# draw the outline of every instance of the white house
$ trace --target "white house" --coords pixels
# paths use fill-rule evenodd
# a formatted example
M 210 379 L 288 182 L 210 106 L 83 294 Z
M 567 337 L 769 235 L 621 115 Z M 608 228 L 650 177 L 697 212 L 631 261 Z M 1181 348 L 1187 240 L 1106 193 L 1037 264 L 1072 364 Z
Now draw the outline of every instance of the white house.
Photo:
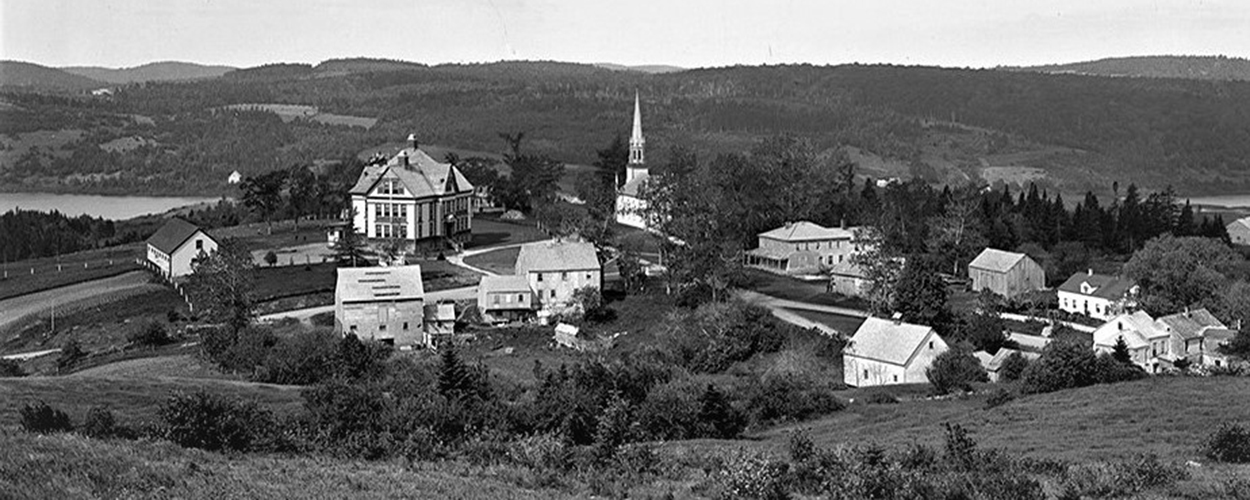
M 1250 245 L 1250 217 L 1245 217 L 1229 223 L 1226 227 L 1231 243 L 1239 245 Z
M 227 178 L 227 184 L 236 184 L 240 183 L 242 179 L 242 175 L 235 169 Z
M 219 245 L 211 236 L 196 226 L 179 218 L 171 218 L 152 236 L 147 241 L 147 259 L 164 277 L 172 279 L 187 275 L 192 272 L 192 261 L 202 254 L 207 255 L 216 251 Z
M 409 266 L 338 268 L 335 296 L 335 329 L 344 334 L 351 333 L 362 339 L 371 339 L 403 348 L 429 344 L 429 338 L 424 331 L 424 293 L 420 265 Z
M 783 226 L 757 235 L 758 247 L 744 253 L 744 264 L 750 266 L 779 273 L 817 273 L 841 264 L 849 263 L 850 258 L 861 250 L 854 233 L 855 228 L 827 228 L 808 221 L 789 222 Z
M 928 382 L 926 370 L 937 356 L 948 349 L 947 345 L 931 327 L 871 317 L 860 326 L 843 351 L 844 383 L 849 386 L 859 387 Z
M 540 318 L 563 310 L 571 305 L 571 298 L 575 290 L 588 286 L 601 289 L 602 269 L 593 245 L 588 242 L 557 239 L 530 243 L 521 246 L 515 266 L 515 274 L 526 278 L 530 288 L 536 295 L 539 306 L 538 314 Z
M 401 150 L 385 164 L 369 165 L 364 168 L 357 182 L 349 191 L 354 218 L 354 228 L 368 238 L 392 240 L 412 244 L 446 238 L 455 241 L 465 241 L 471 236 L 472 216 L 477 191 L 456 167 L 436 161 L 420 149 L 415 137 L 410 135 L 411 146 Z
M 1096 274 L 1090 270 L 1085 273 L 1076 273 L 1058 287 L 1057 294 L 1060 309 L 1069 313 L 1085 315 L 1093 318 L 1106 320 L 1123 313 L 1134 305 L 1134 299 L 1138 292 L 1138 287 L 1134 281 L 1118 277 Z
M 1215 330 L 1227 330 L 1227 326 L 1216 318 L 1208 310 L 1204 309 L 1190 310 L 1158 318 L 1157 322 L 1163 329 L 1169 333 L 1169 351 L 1173 359 L 1186 358 L 1190 363 L 1197 364 L 1205 363 L 1205 354 L 1209 351 L 1215 351 L 1219 344 L 1218 341 L 1208 343 L 1206 338 Z
M 624 184 L 618 189 L 615 208 L 617 222 L 623 225 L 644 229 L 648 226 L 645 214 L 648 205 L 643 196 L 644 187 L 649 178 L 649 172 L 645 162 L 645 139 L 642 132 L 640 105 L 639 97 L 636 93 L 633 127 L 629 141 L 629 158 L 626 169 L 626 176 Z
M 1131 361 L 1150 373 L 1159 373 L 1177 358 L 1171 356 L 1170 345 L 1171 334 L 1144 311 L 1138 311 L 1130 314 L 1121 314 L 1096 329 L 1093 335 L 1094 342 L 1093 349 L 1100 354 L 1109 354 L 1113 352 L 1118 340 L 1122 338 L 1129 351 Z

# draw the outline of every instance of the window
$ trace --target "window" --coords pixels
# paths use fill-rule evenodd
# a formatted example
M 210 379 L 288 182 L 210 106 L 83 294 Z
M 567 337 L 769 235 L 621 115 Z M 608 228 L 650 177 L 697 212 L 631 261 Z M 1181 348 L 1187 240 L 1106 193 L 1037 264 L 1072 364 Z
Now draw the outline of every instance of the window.
M 399 227 L 399 237 L 402 238 L 408 238 L 408 226 L 405 224 L 400 224 Z
M 868 377 L 868 371 L 866 368 L 863 372 L 863 378 L 867 379 Z
M 556 290 L 552 289 L 554 290 L 550 290 L 550 297 L 554 299 L 556 296 Z
M 381 324 L 378 326 L 378 330 L 381 331 L 386 331 L 387 327 L 387 325 L 385 324 Z
M 589 280 L 594 279 L 592 278 L 593 274 L 588 272 L 586 275 L 586 279 Z
M 351 332 L 356 332 L 357 330 L 357 325 L 350 325 L 350 328 L 349 328 Z
M 928 347 L 930 350 L 934 349 L 934 342 L 932 341 L 930 341 L 928 345 Z
M 898 382 L 898 377 L 897 375 L 893 375 L 893 382 Z
M 500 302 L 500 296 L 496 294 L 497 295 L 493 295 L 493 303 L 495 304 L 499 304 Z
M 522 294 L 518 294 L 517 297 L 517 302 L 520 303 L 524 303 L 524 295 Z
M 541 273 L 536 273 L 537 275 L 537 280 L 538 282 L 542 282 L 543 280 L 543 274 Z
M 561 280 L 563 281 L 567 281 L 568 279 L 568 272 L 562 272 L 561 275 Z
M 197 239 L 195 243 L 195 248 L 198 250 L 202 249 L 203 245 L 203 241 L 199 239 Z
M 381 237 L 382 231 L 382 227 L 384 227 L 380 224 L 376 224 L 375 227 L 375 231 L 374 236 L 377 237 Z
M 409 324 L 408 322 L 404 322 L 402 326 L 402 327 L 404 331 L 408 331 L 409 329 Z

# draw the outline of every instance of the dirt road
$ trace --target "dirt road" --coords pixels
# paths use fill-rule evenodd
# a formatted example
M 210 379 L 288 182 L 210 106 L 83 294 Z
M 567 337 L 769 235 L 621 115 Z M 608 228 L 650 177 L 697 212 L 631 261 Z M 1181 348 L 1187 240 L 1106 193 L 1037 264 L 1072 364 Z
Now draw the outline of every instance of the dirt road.
M 75 302 L 96 298 L 110 294 L 115 294 L 146 286 L 160 286 L 149 284 L 149 273 L 142 271 L 135 271 L 113 277 L 76 284 L 36 293 L 15 297 L 0 301 L 0 330 L 4 330 L 11 324 L 26 316 L 37 313 L 48 313 L 54 305 L 58 307 L 67 306 Z

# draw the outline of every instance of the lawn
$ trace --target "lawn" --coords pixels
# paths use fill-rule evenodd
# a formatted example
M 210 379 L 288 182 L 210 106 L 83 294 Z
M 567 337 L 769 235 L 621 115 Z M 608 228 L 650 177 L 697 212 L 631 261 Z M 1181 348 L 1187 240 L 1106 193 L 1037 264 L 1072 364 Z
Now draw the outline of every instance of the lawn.
M 82 282 L 118 275 L 142 268 L 133 261 L 142 256 L 142 244 L 137 243 L 121 246 L 80 252 L 53 257 L 40 258 L 0 264 L 0 300 Z M 6 271 L 8 278 L 3 278 Z
M 549 236 L 536 228 L 533 222 L 527 221 L 503 221 L 493 217 L 478 215 L 473 218 L 472 240 L 466 245 L 468 249 L 537 241 L 549 238 Z
M 324 292 L 334 292 L 337 278 L 337 263 L 325 263 L 306 266 L 302 265 L 271 267 L 259 267 L 254 269 L 253 276 L 255 283 L 254 293 L 257 300 L 263 302 L 279 298 Z
M 0 347 L 0 351 L 15 352 L 49 349 L 61 346 L 71 338 L 78 341 L 86 351 L 104 350 L 124 344 L 126 336 L 134 329 L 139 328 L 148 318 L 164 321 L 171 310 L 185 315 L 188 311 L 185 303 L 179 295 L 171 289 L 163 286 L 149 285 L 124 292 L 125 297 L 104 296 L 69 305 L 56 316 L 55 336 L 47 334 L 52 330 L 51 318 L 42 316 L 31 318 L 12 325 L 5 332 L 8 336 Z
M 814 304 L 827 305 L 862 310 L 868 308 L 863 300 L 844 296 L 826 291 L 827 280 L 805 281 L 760 270 L 748 268 L 745 272 L 747 282 L 744 288 L 778 298 Z
M 782 308 L 812 321 L 826 325 L 849 337 L 855 334 L 859 327 L 865 320 L 864 318 L 846 316 L 823 312 L 802 309 L 786 308 Z
M 519 254 L 519 247 L 511 247 L 485 252 L 480 254 L 469 256 L 464 259 L 464 263 L 477 268 L 503 275 L 509 275 L 513 274 L 516 261 Z

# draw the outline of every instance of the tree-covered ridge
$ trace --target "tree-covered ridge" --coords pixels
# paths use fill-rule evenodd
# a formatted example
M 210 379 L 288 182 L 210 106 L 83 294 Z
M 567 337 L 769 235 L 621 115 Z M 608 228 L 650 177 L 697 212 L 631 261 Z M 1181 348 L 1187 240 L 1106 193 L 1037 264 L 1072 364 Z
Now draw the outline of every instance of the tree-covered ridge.
M 1250 80 L 1250 60 L 1242 58 L 1221 56 L 1136 56 L 1134 57 L 1108 58 L 1091 61 L 1063 64 L 1005 68 L 1010 70 L 1031 71 L 1051 73 L 1068 73 L 1109 76 L 1222 80 Z

